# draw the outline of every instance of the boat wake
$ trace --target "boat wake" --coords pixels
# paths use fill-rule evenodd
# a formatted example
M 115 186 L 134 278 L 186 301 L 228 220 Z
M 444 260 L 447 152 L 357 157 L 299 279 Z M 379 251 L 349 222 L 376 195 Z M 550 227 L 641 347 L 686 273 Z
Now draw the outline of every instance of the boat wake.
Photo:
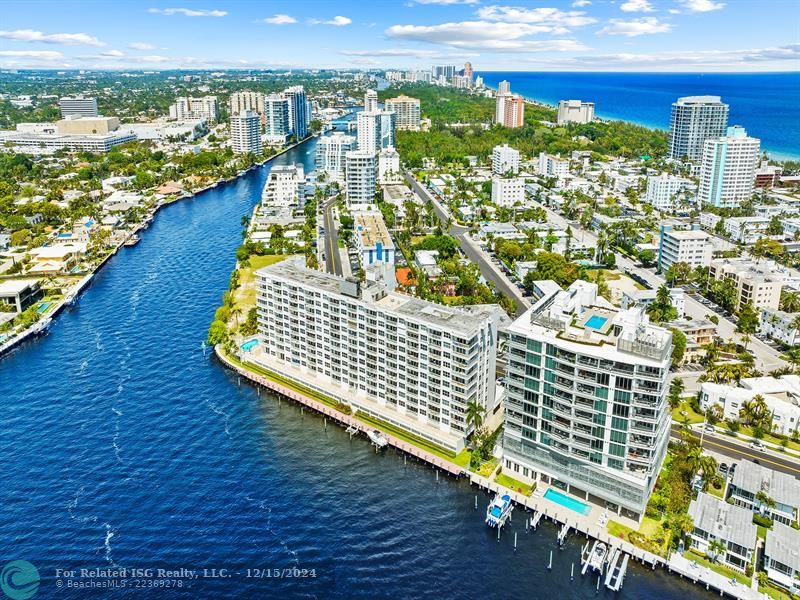
M 224 418 L 224 430 L 227 436 L 232 438 L 229 428 L 230 415 L 224 411 L 218 408 L 215 404 L 208 400 L 206 400 L 205 403 L 214 413 Z
M 95 524 L 99 522 L 98 516 L 78 516 L 76 513 L 80 498 L 85 490 L 85 486 L 81 486 L 72 501 L 66 506 L 70 517 L 74 521 L 83 524 Z M 101 523 L 105 529 L 105 537 L 102 546 L 97 548 L 98 553 L 101 549 L 104 553 L 104 557 L 109 564 L 114 567 L 121 568 L 112 558 L 112 551 L 111 540 L 116 533 L 111 524 L 107 522 Z
M 255 504 L 262 510 L 267 511 L 268 516 L 266 525 L 266 529 L 279 543 L 290 557 L 296 566 L 299 566 L 299 558 L 297 552 L 291 549 L 288 545 L 272 528 L 272 509 L 268 504 L 269 500 L 261 500 L 253 498 L 249 496 L 245 496 L 246 500 Z

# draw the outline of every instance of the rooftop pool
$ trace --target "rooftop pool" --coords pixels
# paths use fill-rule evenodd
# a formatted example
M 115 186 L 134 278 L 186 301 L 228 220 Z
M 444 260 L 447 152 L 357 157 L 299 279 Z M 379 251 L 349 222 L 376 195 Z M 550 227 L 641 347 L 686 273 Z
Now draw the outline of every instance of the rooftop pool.
M 544 494 L 544 498 L 545 498 L 559 505 L 583 515 L 588 516 L 591 511 L 591 507 L 587 504 L 560 492 L 550 487 Z
M 605 325 L 608 320 L 608 318 L 597 315 L 593 315 L 586 321 L 585 326 L 591 328 L 598 330 L 602 329 Z

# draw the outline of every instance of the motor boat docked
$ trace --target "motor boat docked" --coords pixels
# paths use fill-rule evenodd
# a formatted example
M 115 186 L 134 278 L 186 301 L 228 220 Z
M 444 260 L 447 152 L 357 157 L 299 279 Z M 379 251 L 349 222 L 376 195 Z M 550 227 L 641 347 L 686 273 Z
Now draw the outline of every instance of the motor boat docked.
M 589 559 L 589 567 L 597 572 L 602 571 L 608 554 L 608 546 L 602 542 L 597 542 L 592 549 Z
M 501 495 L 497 493 L 494 498 L 487 508 L 485 523 L 492 527 L 502 527 L 513 509 L 510 495 L 506 494 Z
M 378 430 L 372 430 L 367 432 L 368 437 L 374 446 L 378 449 L 382 449 L 386 447 L 389 442 L 385 435 Z

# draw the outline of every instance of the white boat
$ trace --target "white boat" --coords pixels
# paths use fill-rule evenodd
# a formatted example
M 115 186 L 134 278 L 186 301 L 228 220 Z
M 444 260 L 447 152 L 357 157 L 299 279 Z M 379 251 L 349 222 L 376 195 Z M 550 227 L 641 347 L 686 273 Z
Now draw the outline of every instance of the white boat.
M 487 508 L 486 517 L 485 522 L 491 527 L 502 526 L 510 513 L 512 509 L 511 499 L 510 495 L 506 494 L 501 495 L 497 493 L 494 498 Z
M 595 545 L 589 558 L 589 566 L 596 571 L 602 571 L 608 552 L 608 548 L 606 544 L 598 541 Z
M 372 430 L 367 432 L 367 434 L 372 443 L 379 449 L 386 447 L 389 443 L 387 438 L 378 430 Z

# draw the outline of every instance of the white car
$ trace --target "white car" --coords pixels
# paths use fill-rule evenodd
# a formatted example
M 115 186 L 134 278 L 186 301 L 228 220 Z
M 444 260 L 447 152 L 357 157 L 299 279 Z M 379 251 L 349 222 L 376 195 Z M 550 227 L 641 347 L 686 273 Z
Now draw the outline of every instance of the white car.
M 755 440 L 749 444 L 750 448 L 761 451 L 765 451 L 766 450 L 766 446 L 759 440 Z
M 705 427 L 705 431 L 709 433 L 715 433 L 716 431 L 715 427 L 714 426 L 710 424 L 706 424 Z

